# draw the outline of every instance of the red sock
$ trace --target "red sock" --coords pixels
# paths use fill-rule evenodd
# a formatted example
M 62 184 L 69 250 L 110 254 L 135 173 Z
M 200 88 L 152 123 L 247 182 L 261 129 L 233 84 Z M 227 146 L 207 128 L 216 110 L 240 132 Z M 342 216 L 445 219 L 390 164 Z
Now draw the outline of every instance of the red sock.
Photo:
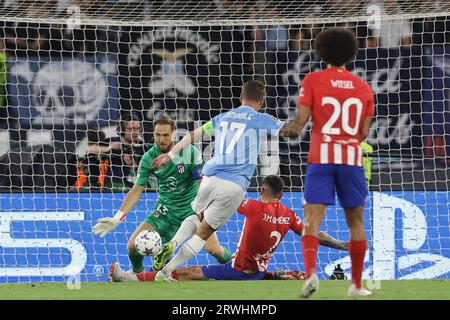
M 137 279 L 138 277 L 139 281 L 154 281 L 155 276 L 157 272 L 156 271 L 152 271 L 150 272 L 146 272 L 138 273 L 137 275 Z
M 351 259 L 352 271 L 352 281 L 358 289 L 361 288 L 362 284 L 361 277 L 362 279 L 362 274 L 364 267 L 364 260 L 365 254 L 367 247 L 367 240 L 360 241 L 350 240 L 349 247 L 349 251 Z
M 319 238 L 315 236 L 311 235 L 306 235 L 302 237 L 302 250 L 304 263 L 305 267 L 306 279 L 308 279 L 311 275 L 311 273 L 316 271 L 316 260 L 319 242 Z
M 157 273 L 157 271 L 152 271 L 150 272 L 144 272 L 136 274 L 137 277 L 139 281 L 154 281 L 154 279 Z M 172 272 L 172 275 L 174 279 L 178 280 L 177 270 L 176 272 L 176 270 Z

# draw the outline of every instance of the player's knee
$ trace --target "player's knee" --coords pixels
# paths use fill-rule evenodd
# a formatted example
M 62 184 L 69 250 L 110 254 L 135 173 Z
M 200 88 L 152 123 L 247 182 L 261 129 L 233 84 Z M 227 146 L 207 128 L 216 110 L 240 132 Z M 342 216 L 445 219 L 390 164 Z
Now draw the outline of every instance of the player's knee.
M 205 280 L 207 279 L 204 275 L 200 266 L 196 266 L 194 267 L 190 267 L 185 269 L 181 269 L 177 270 L 178 279 L 181 280 Z
M 201 223 L 198 216 L 196 215 L 192 215 L 188 217 L 183 221 L 185 221 L 195 224 L 195 226 L 198 228 L 199 227 Z

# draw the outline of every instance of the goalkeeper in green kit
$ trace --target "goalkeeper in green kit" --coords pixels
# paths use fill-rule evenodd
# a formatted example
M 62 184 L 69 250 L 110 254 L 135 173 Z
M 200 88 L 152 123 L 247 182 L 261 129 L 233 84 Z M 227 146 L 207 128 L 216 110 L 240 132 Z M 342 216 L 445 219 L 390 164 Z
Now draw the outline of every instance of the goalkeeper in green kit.
M 138 253 L 135 248 L 135 238 L 142 230 L 149 230 L 158 232 L 162 239 L 163 243 L 170 241 L 177 232 L 183 222 L 188 227 L 197 228 L 200 224 L 200 220 L 191 207 L 191 203 L 197 195 L 199 182 L 201 181 L 201 171 L 203 164 L 201 153 L 197 148 L 191 145 L 176 159 L 164 168 L 152 168 L 152 161 L 162 153 L 168 153 L 175 144 L 172 137 L 175 129 L 174 121 L 169 116 L 161 116 L 154 121 L 154 135 L 155 145 L 145 153 L 140 162 L 136 181 L 133 187 L 127 194 L 118 212 L 111 218 L 101 218 L 93 228 L 94 234 L 100 234 L 100 238 L 116 228 L 125 217 L 134 207 L 139 200 L 152 175 L 156 176 L 158 184 L 158 199 L 149 215 L 134 232 L 128 242 L 128 253 L 133 273 L 139 273 L 145 271 L 143 263 L 143 256 Z M 215 234 L 206 243 L 205 250 L 216 258 L 219 263 L 227 263 L 231 258 L 231 254 L 225 247 L 221 246 Z M 154 261 L 154 268 L 160 270 L 163 266 L 163 262 L 157 254 Z

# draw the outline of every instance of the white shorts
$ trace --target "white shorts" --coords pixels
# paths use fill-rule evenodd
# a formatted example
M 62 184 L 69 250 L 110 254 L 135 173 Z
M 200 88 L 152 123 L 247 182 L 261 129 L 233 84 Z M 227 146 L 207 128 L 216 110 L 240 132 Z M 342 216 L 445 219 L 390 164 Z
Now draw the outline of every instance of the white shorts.
M 206 221 L 212 228 L 217 229 L 226 224 L 226 223 L 231 216 L 239 207 L 245 196 L 245 192 L 241 186 L 233 182 L 215 177 L 216 176 L 203 176 L 198 193 L 192 204 L 192 209 L 198 214 L 203 212 L 204 218 Z

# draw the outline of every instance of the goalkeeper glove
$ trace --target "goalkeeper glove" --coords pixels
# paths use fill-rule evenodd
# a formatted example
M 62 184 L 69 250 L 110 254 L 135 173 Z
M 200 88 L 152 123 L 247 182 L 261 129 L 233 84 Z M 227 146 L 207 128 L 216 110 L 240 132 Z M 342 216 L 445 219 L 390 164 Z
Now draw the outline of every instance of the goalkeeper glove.
M 101 218 L 97 220 L 97 224 L 92 228 L 92 232 L 97 235 L 98 234 L 100 234 L 100 237 L 103 237 L 111 231 L 115 229 L 125 217 L 126 215 L 127 214 L 119 210 L 112 218 Z

